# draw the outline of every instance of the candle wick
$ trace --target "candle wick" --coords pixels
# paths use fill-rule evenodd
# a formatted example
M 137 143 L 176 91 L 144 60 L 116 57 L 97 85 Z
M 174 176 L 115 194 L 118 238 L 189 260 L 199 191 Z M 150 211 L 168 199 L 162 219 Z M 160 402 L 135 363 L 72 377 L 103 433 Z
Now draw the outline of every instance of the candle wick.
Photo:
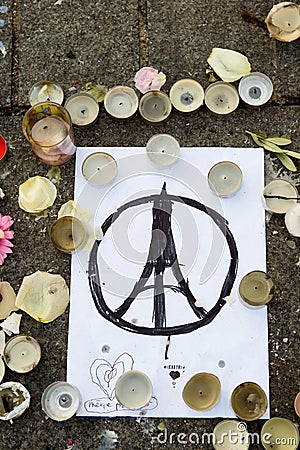
M 85 114 L 85 111 L 87 110 L 83 109 L 81 111 L 82 114 Z
M 48 126 L 46 124 L 43 128 L 44 130 L 48 129 Z

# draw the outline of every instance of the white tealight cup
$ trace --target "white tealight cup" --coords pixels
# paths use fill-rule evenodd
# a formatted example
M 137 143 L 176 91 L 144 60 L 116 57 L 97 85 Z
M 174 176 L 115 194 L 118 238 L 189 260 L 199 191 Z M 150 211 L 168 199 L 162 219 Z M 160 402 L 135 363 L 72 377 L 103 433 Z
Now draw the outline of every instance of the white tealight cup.
M 200 107 L 203 103 L 204 99 L 204 91 L 201 85 L 196 81 L 192 79 L 183 79 L 178 81 L 171 87 L 169 95 L 172 104 L 178 111 L 183 112 L 190 112 L 194 111 Z
M 285 224 L 290 234 L 296 237 L 300 237 L 300 203 L 295 204 L 289 208 L 285 215 Z
M 265 207 L 269 212 L 277 214 L 285 214 L 288 210 L 292 206 L 297 203 L 298 193 L 296 188 L 293 184 L 286 180 L 282 179 L 275 179 L 268 183 L 265 187 L 263 192 Z
M 241 98 L 246 104 L 253 106 L 260 106 L 268 102 L 272 95 L 273 91 L 273 86 L 272 82 L 268 76 L 262 73 L 258 72 L 253 72 L 242 77 L 239 83 L 238 91 Z
M 169 166 L 176 162 L 178 158 L 180 150 L 180 146 L 177 140 L 173 136 L 166 134 L 159 134 L 151 137 L 147 143 L 146 148 L 147 155 L 150 160 L 154 163 L 160 166 Z
M 214 440 L 213 442 L 213 446 L 215 450 L 248 450 L 250 443 L 249 434 L 245 423 L 234 420 L 223 420 L 216 425 L 213 431 Z M 235 444 L 232 441 L 234 440 Z
M 0 384 L 3 378 L 4 378 L 5 370 L 5 365 L 2 358 L 0 356 Z
M 121 404 L 126 408 L 134 410 L 139 409 L 147 405 L 151 399 L 152 395 L 152 384 L 149 378 L 145 373 L 136 370 L 132 370 L 126 372 L 118 378 L 115 387 L 115 392 L 117 400 Z
M 170 114 L 172 109 L 172 105 L 170 99 L 168 95 L 162 92 L 158 91 L 149 91 L 141 97 L 139 105 L 139 110 L 140 114 L 145 121 L 149 123 L 159 123 L 167 119 Z
M 217 114 L 225 115 L 230 113 L 234 111 L 238 107 L 239 101 L 239 95 L 237 91 L 234 86 L 229 83 L 221 81 L 212 83 L 206 90 L 205 93 L 205 103 L 208 108 L 213 112 Z
M 104 98 L 104 106 L 106 111 L 112 116 L 117 119 L 126 119 L 132 116 L 137 110 L 139 101 L 136 92 L 132 88 L 125 86 L 115 86 L 107 92 Z
M 240 188 L 242 183 L 243 175 L 241 170 L 238 165 L 230 161 L 221 161 L 213 166 L 210 170 L 208 174 L 208 182 L 211 189 L 214 193 L 220 197 L 228 197 L 235 194 Z
M 38 103 L 43 102 L 53 102 L 61 105 L 64 98 L 64 94 L 62 89 L 60 86 L 49 80 L 42 80 L 33 85 L 29 92 L 29 101 L 32 107 Z
M 84 126 L 92 124 L 97 119 L 99 112 L 99 105 L 96 99 L 91 95 L 87 93 L 77 93 L 67 98 L 65 105 L 66 110 L 69 112 L 71 119 L 72 123 L 77 126 Z
M 57 381 L 49 385 L 44 391 L 42 395 L 41 402 L 42 408 L 45 413 L 49 417 L 53 420 L 58 421 L 63 421 L 67 420 L 73 416 L 77 412 L 80 402 L 80 396 L 79 392 L 76 387 L 68 383 L 64 382 Z
M 85 158 L 82 165 L 82 173 L 84 177 L 90 184 L 95 185 L 104 185 L 112 181 L 116 177 L 118 169 L 116 161 L 110 154 L 103 152 L 95 152 Z
M 41 350 L 39 345 L 37 341 L 33 338 L 29 336 L 23 335 L 18 335 L 10 339 L 6 344 L 4 350 L 4 360 L 7 366 L 12 370 L 18 373 L 26 373 L 30 371 L 36 367 L 40 360 L 41 354 Z

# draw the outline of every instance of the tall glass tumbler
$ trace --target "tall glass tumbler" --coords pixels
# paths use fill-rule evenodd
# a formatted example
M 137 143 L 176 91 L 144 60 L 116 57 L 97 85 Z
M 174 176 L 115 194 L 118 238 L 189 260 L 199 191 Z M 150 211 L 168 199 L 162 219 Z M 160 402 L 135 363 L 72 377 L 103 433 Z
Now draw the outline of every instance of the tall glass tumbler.
M 44 163 L 55 166 L 63 164 L 70 160 L 75 153 L 76 149 L 71 119 L 67 110 L 59 104 L 50 102 L 46 103 L 39 103 L 30 108 L 26 113 L 24 117 L 22 126 L 23 132 L 31 147 L 34 152 Z

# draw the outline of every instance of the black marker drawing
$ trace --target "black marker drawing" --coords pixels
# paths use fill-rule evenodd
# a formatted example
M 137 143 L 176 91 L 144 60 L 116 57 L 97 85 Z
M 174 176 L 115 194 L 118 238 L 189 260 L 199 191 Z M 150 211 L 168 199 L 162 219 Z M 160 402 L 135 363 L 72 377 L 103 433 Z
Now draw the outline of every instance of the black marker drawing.
M 230 295 L 236 276 L 238 261 L 238 252 L 234 238 L 229 228 L 226 219 L 213 209 L 193 199 L 167 194 L 165 182 L 160 194 L 152 195 L 133 200 L 119 207 L 116 212 L 110 215 L 102 225 L 103 236 L 126 209 L 148 203 L 153 203 L 152 212 L 153 217 L 152 226 L 152 236 L 148 256 L 140 277 L 129 295 L 117 309 L 111 310 L 105 301 L 101 286 L 101 281 L 97 261 L 97 254 L 101 241 L 96 240 L 90 253 L 88 271 L 89 283 L 92 296 L 97 310 L 102 317 L 124 330 L 147 335 L 159 335 L 168 336 L 189 333 L 212 322 L 226 302 L 225 298 Z M 211 310 L 207 312 L 202 306 L 197 306 L 196 299 L 190 289 L 188 283 L 183 276 L 178 259 L 171 225 L 172 211 L 172 206 L 174 202 L 180 203 L 198 210 L 208 215 L 219 228 L 226 240 L 230 254 L 230 264 L 218 300 Z M 193 322 L 172 326 L 167 326 L 165 303 L 165 288 L 170 288 L 175 292 L 182 294 L 186 299 L 190 308 L 198 319 Z M 153 327 L 139 326 L 127 321 L 123 317 L 129 309 L 140 293 L 151 288 L 154 292 L 153 305 Z M 164 285 L 164 273 L 166 268 L 170 268 L 178 285 Z M 154 272 L 154 285 L 146 285 L 149 278 Z
M 126 371 L 133 370 L 134 364 L 134 359 L 128 352 L 123 352 L 113 363 L 103 358 L 94 360 L 90 367 L 90 374 L 92 382 L 98 386 L 104 395 L 104 396 L 87 400 L 84 403 L 84 407 L 87 412 L 94 414 L 105 414 L 121 410 L 128 410 L 120 404 L 116 399 L 115 394 L 115 385 L 118 378 Z M 152 410 L 158 406 L 158 400 L 153 395 L 148 405 L 141 410 L 143 411 Z

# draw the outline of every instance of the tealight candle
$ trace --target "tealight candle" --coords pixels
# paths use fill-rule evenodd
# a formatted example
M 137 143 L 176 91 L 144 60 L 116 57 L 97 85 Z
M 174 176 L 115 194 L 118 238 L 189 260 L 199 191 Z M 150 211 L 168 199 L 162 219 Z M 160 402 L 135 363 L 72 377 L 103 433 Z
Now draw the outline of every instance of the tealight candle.
M 0 356 L 0 384 L 3 378 L 4 378 L 5 370 L 5 365 L 2 358 Z
M 140 114 L 144 120 L 150 123 L 158 123 L 164 121 L 169 116 L 171 112 L 172 106 L 171 102 L 167 94 L 159 91 L 149 91 L 141 97 L 139 105 L 139 110 Z
M 192 79 L 183 79 L 178 81 L 171 87 L 169 95 L 172 104 L 178 111 L 183 112 L 190 112 L 194 111 L 200 107 L 203 103 L 204 99 L 204 91 L 201 85 L 196 81 Z
M 295 3 L 291 2 L 282 2 L 273 6 L 268 15 L 265 21 L 269 32 L 270 36 L 280 41 L 286 42 L 290 42 L 295 40 L 300 37 L 300 6 Z
M 294 408 L 296 413 L 300 418 L 300 391 L 296 396 L 294 402 Z
M 168 166 L 174 163 L 178 158 L 180 150 L 180 146 L 177 140 L 173 137 L 167 134 L 159 134 L 151 137 L 146 145 L 146 149 L 147 155 L 152 162 L 160 166 Z
M 130 117 L 137 111 L 138 105 L 138 97 L 136 93 L 132 88 L 125 86 L 116 86 L 107 92 L 104 98 L 104 106 L 106 111 L 112 116 L 117 119 L 126 119 Z
M 206 89 L 205 94 L 205 103 L 208 108 L 214 113 L 223 115 L 228 114 L 234 111 L 238 107 L 239 101 L 239 95 L 237 91 L 234 86 L 226 82 L 219 81 L 213 83 Z
M 108 183 L 112 181 L 116 177 L 118 168 L 116 161 L 111 155 L 104 152 L 96 152 L 86 157 L 87 158 L 83 161 L 82 168 L 82 173 L 85 179 L 90 183 L 94 185 L 103 185 Z
M 41 402 L 42 408 L 46 415 L 53 420 L 59 421 L 63 421 L 68 419 L 72 417 L 77 411 L 79 406 L 80 400 L 80 395 L 76 387 L 68 383 L 58 381 L 51 384 L 44 390 L 42 395 Z
M 238 91 L 241 98 L 246 104 L 253 106 L 260 106 L 268 102 L 272 95 L 273 91 L 273 86 L 272 82 L 268 76 L 262 73 L 257 72 L 253 72 L 242 77 L 239 83 Z
M 118 378 L 115 387 L 115 393 L 117 401 L 126 408 L 134 410 L 142 408 L 148 404 L 152 396 L 152 384 L 149 378 L 145 373 L 136 370 L 132 370 L 126 372 Z
M 262 271 L 256 271 L 250 272 L 243 277 L 240 283 L 239 288 L 239 294 L 241 298 L 245 303 L 251 307 L 262 307 L 268 303 L 273 298 L 274 294 L 275 287 L 272 278 L 268 274 Z
M 296 237 L 300 237 L 300 203 L 295 204 L 289 208 L 285 215 L 285 224 L 290 234 Z
M 80 248 L 84 244 L 86 236 L 85 229 L 83 223 L 78 219 L 73 216 L 62 216 L 53 223 L 51 227 L 50 234 L 51 239 L 54 246 L 59 250 L 66 253 L 70 253 L 74 252 Z
M 76 149 L 72 127 L 71 119 L 67 110 L 60 105 L 53 103 L 38 103 L 30 108 L 26 113 L 24 117 L 22 126 L 24 135 L 30 144 L 35 153 L 44 163 L 52 165 L 61 165 L 68 161 L 74 154 Z
M 29 336 L 25 335 L 18 335 L 13 337 L 6 343 L 3 356 L 6 364 L 10 369 L 18 373 L 25 373 L 29 372 L 35 368 L 39 362 L 41 355 L 41 351 L 39 343 L 33 338 Z
M 17 418 L 23 414 L 30 405 L 30 395 L 28 391 L 21 383 L 15 382 L 6 382 L 0 385 L 0 420 L 11 421 Z
M 96 99 L 91 95 L 87 93 L 76 93 L 68 98 L 65 103 L 65 109 L 69 112 L 71 119 L 72 123 L 77 126 L 84 126 L 92 124 L 97 119 L 99 111 L 99 105 Z
M 208 174 L 208 182 L 211 189 L 215 194 L 221 197 L 227 197 L 232 195 L 236 193 L 240 188 L 242 183 L 243 175 L 241 170 L 238 165 L 230 161 L 221 161 L 213 166 L 210 170 Z
M 299 432 L 297 426 L 291 421 L 287 419 L 278 417 L 274 417 L 265 422 L 261 430 L 261 442 L 265 450 L 295 450 L 298 448 L 299 440 Z
M 231 398 L 231 404 L 233 409 L 235 413 L 240 419 L 248 421 L 252 421 L 258 419 L 263 416 L 267 408 L 268 404 L 267 398 L 265 393 L 261 387 L 257 384 L 253 382 L 246 382 L 237 386 L 232 393 Z
M 265 187 L 263 193 L 265 203 L 265 207 L 269 212 L 277 214 L 285 214 L 290 207 L 297 203 L 298 193 L 296 188 L 293 184 L 286 180 L 282 179 L 275 179 L 268 183 Z
M 213 431 L 213 446 L 215 450 L 248 450 L 250 443 L 249 434 L 247 431 L 246 425 L 239 422 L 235 420 L 223 420 L 216 425 Z
M 219 378 L 215 375 L 210 373 L 202 372 L 203 373 L 198 373 L 188 380 L 183 389 L 182 394 L 183 399 L 186 404 L 192 409 L 198 411 L 203 411 L 211 409 L 219 401 L 221 389 L 221 384 Z
M 0 161 L 4 160 L 5 157 L 7 152 L 7 145 L 5 140 L 0 134 Z
M 54 102 L 61 105 L 63 101 L 64 96 L 62 88 L 60 86 L 49 80 L 42 80 L 33 85 L 29 93 L 29 101 L 32 107 L 38 103 L 43 102 Z

